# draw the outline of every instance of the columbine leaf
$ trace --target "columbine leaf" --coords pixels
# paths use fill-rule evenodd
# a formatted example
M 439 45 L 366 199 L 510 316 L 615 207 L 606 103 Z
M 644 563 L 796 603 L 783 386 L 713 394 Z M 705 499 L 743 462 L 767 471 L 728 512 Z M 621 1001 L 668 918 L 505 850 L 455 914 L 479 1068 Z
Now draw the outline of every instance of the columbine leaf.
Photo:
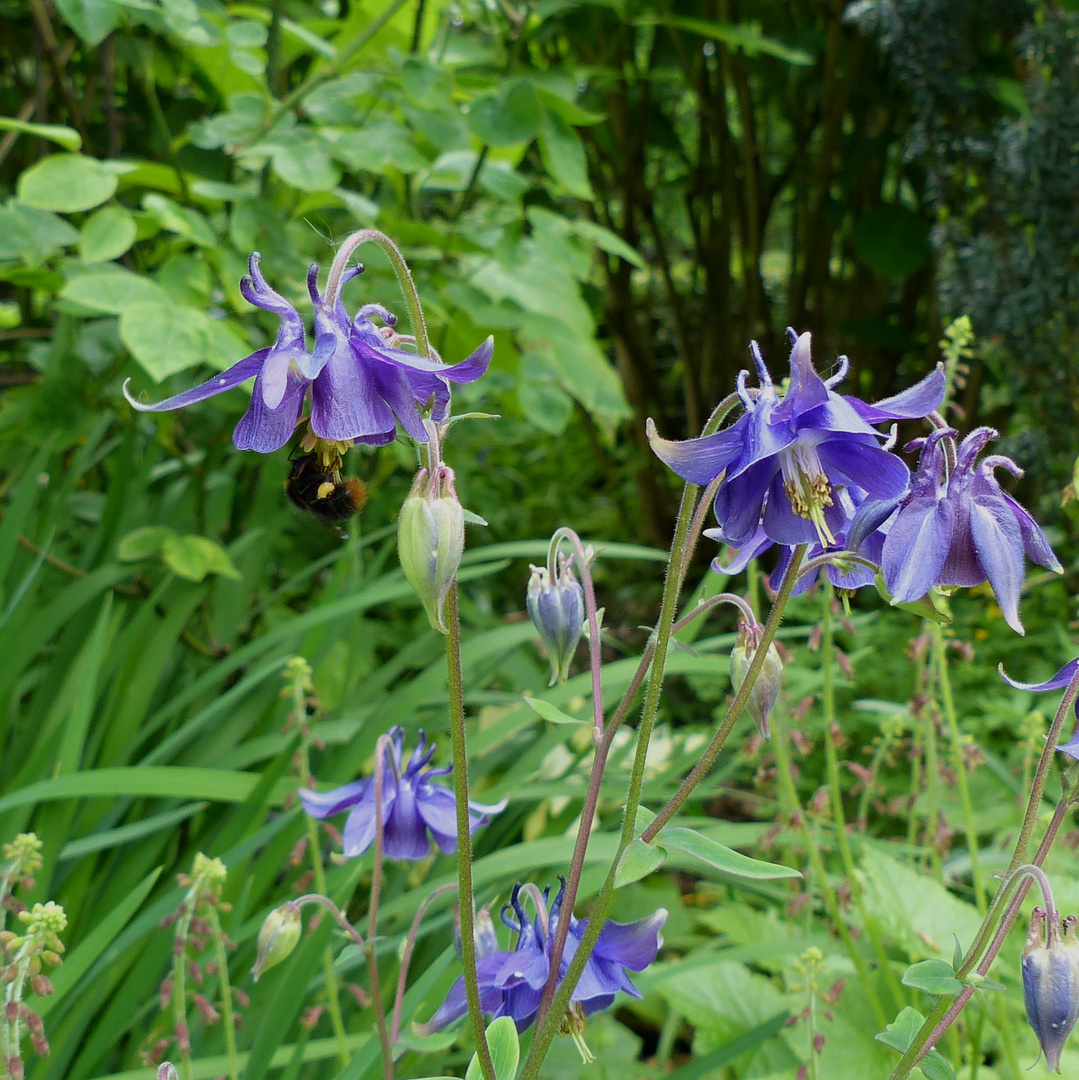
M 790 867 L 757 860 L 744 855 L 686 827 L 667 827 L 661 833 L 665 847 L 691 855 L 723 874 L 756 880 L 773 880 L 801 876 L 799 871 Z
M 519 1040 L 513 1017 L 505 1016 L 493 1021 L 486 1030 L 487 1038 L 496 1080 L 515 1080 L 520 1056 Z M 478 1061 L 478 1056 L 474 1054 L 466 1073 L 466 1080 L 482 1080 L 483 1074 Z
M 963 985 L 954 975 L 954 970 L 948 962 L 940 959 L 929 959 L 915 964 L 907 969 L 902 980 L 903 984 L 936 996 L 959 994 Z
M 663 847 L 647 843 L 639 838 L 632 841 L 626 848 L 619 860 L 616 870 L 614 883 L 616 889 L 640 880 L 659 868 L 665 862 L 667 854 Z
M 570 724 L 575 725 L 590 724 L 590 720 L 573 717 L 563 712 L 549 702 L 526 695 L 523 701 L 542 718 L 552 723 L 559 724 Z

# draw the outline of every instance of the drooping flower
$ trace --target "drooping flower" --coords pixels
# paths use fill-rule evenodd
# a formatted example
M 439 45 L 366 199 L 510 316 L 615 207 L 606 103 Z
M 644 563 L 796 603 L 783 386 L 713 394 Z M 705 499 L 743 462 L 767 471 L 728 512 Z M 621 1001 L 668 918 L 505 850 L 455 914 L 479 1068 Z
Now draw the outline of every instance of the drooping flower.
M 419 732 L 419 743 L 402 769 L 403 728 L 395 727 L 390 730 L 382 771 L 382 817 L 385 855 L 390 858 L 417 861 L 429 855 L 431 837 L 443 853 L 452 853 L 457 847 L 456 803 L 454 793 L 446 787 L 432 782 L 432 778 L 449 774 L 453 766 L 436 769 L 427 768 L 436 750 L 435 744 L 427 745 L 424 731 Z M 298 793 L 308 815 L 321 820 L 349 809 L 343 836 L 343 854 L 349 857 L 360 855 L 374 842 L 376 830 L 374 778 L 365 778 L 321 794 L 304 788 Z M 489 816 L 504 810 L 505 802 L 490 805 L 469 801 L 470 832 L 489 822 Z
M 558 552 L 558 571 L 552 575 L 552 568 L 547 566 L 532 566 L 526 593 L 526 606 L 530 617 L 547 651 L 551 666 L 549 685 L 565 680 L 568 676 L 571 662 L 582 635 L 584 622 L 584 592 L 572 568 L 572 556 Z
M 1079 1017 L 1079 939 L 1076 932 L 1079 922 L 1073 914 L 1064 920 L 1063 933 L 1059 913 L 1036 907 L 1032 914 L 1032 920 L 1021 963 L 1025 1006 L 1028 1020 L 1036 1035 L 1046 1058 L 1046 1069 L 1060 1073 L 1061 1055 L 1065 1044 Z
M 898 508 L 883 545 L 881 565 L 887 587 L 896 603 L 913 602 L 926 594 L 934 585 L 970 587 L 989 580 L 1008 625 L 1020 634 L 1024 633 L 1017 608 L 1024 575 L 1023 552 L 1034 562 L 1061 573 L 1062 568 L 1038 524 L 1018 502 L 1001 489 L 993 470 L 1001 467 L 1020 477 L 1023 471 L 1008 456 L 990 455 L 978 463 L 977 457 L 998 432 L 984 426 L 971 432 L 954 451 L 954 429 L 935 430 L 923 443 L 919 465 L 908 493 L 900 499 L 863 505 L 858 516 L 880 519 Z M 949 471 L 945 446 L 951 441 L 955 464 Z
M 904 463 L 881 445 L 884 436 L 872 425 L 926 416 L 942 402 L 945 380 L 940 368 L 903 393 L 872 405 L 832 390 L 846 375 L 846 361 L 836 375 L 823 381 L 811 365 L 809 332 L 798 336 L 788 330 L 792 340 L 789 389 L 781 400 L 755 343 L 751 347 L 761 386 L 755 393 L 746 389 L 747 372 L 740 372 L 737 389 L 746 411 L 734 424 L 716 434 L 680 442 L 660 438 L 649 420 L 649 438 L 654 451 L 673 471 L 689 482 L 705 485 L 722 475 L 713 508 L 727 542 L 738 547 L 750 542 L 760 525 L 768 539 L 785 546 L 817 542 L 824 548 L 834 547 L 849 520 L 850 503 L 839 496 L 844 488 L 873 499 L 897 498 L 906 490 L 910 475 Z
M 1079 669 L 1079 656 L 1062 667 L 1055 675 L 1040 683 L 1026 683 L 1014 680 L 1005 673 L 1002 666 L 999 668 L 1001 676 L 1008 684 L 1017 689 L 1035 692 L 1044 692 L 1064 689 L 1071 683 Z M 1068 742 L 1056 746 L 1057 750 L 1079 760 L 1079 724 Z M 1074 707 L 1076 717 L 1079 721 L 1079 696 L 1077 696 Z
M 128 403 L 143 413 L 169 411 L 199 402 L 255 378 L 250 406 L 233 432 L 236 448 L 268 453 L 285 446 L 301 418 L 305 401 L 311 399 L 310 424 L 314 435 L 331 443 L 364 443 L 377 446 L 393 441 L 397 422 L 416 442 L 428 441 L 420 411 L 430 406 L 434 421 L 447 419 L 449 404 L 449 382 L 470 383 L 485 373 L 493 353 L 493 338 L 488 338 L 473 354 L 456 365 L 448 365 L 396 347 L 395 317 L 379 304 L 364 305 L 351 320 L 341 300 L 331 306 L 317 288 L 318 265 L 310 267 L 307 284 L 315 309 L 315 344 L 309 353 L 304 323 L 295 306 L 269 286 L 261 273 L 257 251 L 250 256 L 249 274 L 241 280 L 240 290 L 250 304 L 276 314 L 282 321 L 274 345 L 256 351 L 202 385 L 154 404 L 138 402 L 124 386 Z M 343 276 L 346 281 L 363 270 L 355 266 Z M 371 319 L 377 315 L 386 325 L 381 331 Z
M 512 1017 L 520 1033 L 534 1022 L 550 969 L 550 958 L 565 889 L 564 879 L 548 914 L 545 903 L 549 891 L 540 896 L 535 886 L 515 885 L 510 903 L 502 909 L 502 921 L 518 934 L 515 949 L 488 954 L 477 961 L 481 1004 L 486 1015 Z M 662 943 L 661 930 L 668 913 L 662 907 L 652 915 L 627 925 L 607 920 L 571 997 L 571 1011 L 584 1017 L 609 1007 L 620 990 L 638 999 L 641 995 L 629 978 L 627 971 L 642 971 L 654 961 Z M 421 1028 L 426 1033 L 442 1030 L 468 1012 L 463 976 L 456 981 L 430 1021 Z M 558 976 L 561 981 L 588 927 L 588 920 L 578 920 L 569 912 L 570 925 Z M 538 911 L 531 921 L 522 907 L 521 892 L 531 890 Z

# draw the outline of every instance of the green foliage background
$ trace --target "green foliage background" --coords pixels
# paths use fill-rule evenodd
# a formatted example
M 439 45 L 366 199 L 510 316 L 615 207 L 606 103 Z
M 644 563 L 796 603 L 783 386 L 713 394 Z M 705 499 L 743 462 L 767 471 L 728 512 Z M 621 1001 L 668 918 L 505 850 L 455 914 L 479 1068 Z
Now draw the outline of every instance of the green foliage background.
M 852 392 L 875 398 L 897 391 L 937 361 L 942 328 L 961 313 L 973 317 L 976 347 L 960 372 L 956 424 L 994 423 L 1029 474 L 1021 494 L 1048 522 L 1068 569 L 1075 501 L 1059 509 L 1077 451 L 1076 15 L 1069 5 L 930 0 L 797 3 L 339 0 L 223 4 L 212 0 L 7 0 L 0 16 L 0 839 L 32 826 L 45 841 L 45 867 L 29 900 L 55 898 L 69 913 L 68 958 L 42 1008 L 53 1054 L 28 1061 L 32 1080 L 151 1076 L 142 1055 L 168 1027 L 157 1002 L 173 944 L 159 924 L 183 895 L 174 879 L 201 849 L 228 864 L 233 980 L 251 995 L 240 1034 L 244 1079 L 377 1075 L 370 1011 L 345 995 L 352 1063 L 341 1068 L 326 1022 L 302 1023 L 322 993 L 323 928 L 255 987 L 246 976 L 262 917 L 294 892 L 305 868 L 290 857 L 302 835 L 281 671 L 293 654 L 311 661 L 320 705 L 318 780 L 344 783 L 368 767 L 376 738 L 392 724 L 431 731 L 447 752 L 443 649 L 397 570 L 391 532 L 416 460 L 405 443 L 349 455 L 372 497 L 346 542 L 291 509 L 282 495 L 288 453 L 259 458 L 233 451 L 229 434 L 246 404 L 241 390 L 182 413 L 139 417 L 123 403 L 119 387 L 163 398 L 264 345 L 277 328 L 243 302 L 237 284 L 254 249 L 270 282 L 306 310 L 305 273 L 353 229 L 375 224 L 400 242 L 416 276 L 437 349 L 452 362 L 495 333 L 493 371 L 455 396 L 455 409 L 501 415 L 455 428 L 450 453 L 464 503 L 490 523 L 470 531 L 464 570 L 465 670 L 476 792 L 511 805 L 477 840 L 479 898 L 499 904 L 521 874 L 547 884 L 566 866 L 583 789 L 588 742 L 521 705 L 522 690 L 581 714 L 588 676 L 551 691 L 522 608 L 528 562 L 543 559 L 545 535 L 566 522 L 598 545 L 612 694 L 626 685 L 654 615 L 677 490 L 646 449 L 645 418 L 672 437 L 694 432 L 746 362 L 750 337 L 781 372 L 785 325 L 813 329 L 819 365 L 849 351 Z M 954 672 L 964 744 L 953 747 L 935 722 L 918 622 L 861 597 L 838 640 L 851 668 L 839 677 L 839 734 L 827 732 L 820 704 L 817 595 L 799 601 L 783 635 L 790 653 L 779 729 L 795 729 L 795 787 L 809 830 L 776 780 L 774 753 L 747 732 L 694 802 L 693 821 L 717 841 L 807 871 L 812 837 L 827 865 L 797 884 L 718 879 L 690 857 L 619 893 L 617 919 L 669 907 L 664 959 L 639 979 L 645 1000 L 588 1024 L 595 1066 L 559 1040 L 546 1068 L 550 1077 L 792 1077 L 811 1054 L 808 1001 L 825 1040 L 819 1076 L 884 1076 L 894 1055 L 872 1037 L 906 1005 L 926 1011 L 927 993 L 899 983 L 907 963 L 949 956 L 976 924 L 951 753 L 966 754 L 985 866 L 999 868 L 1045 722 L 992 672 L 1000 659 L 1017 678 L 1038 678 L 1074 654 L 1066 586 L 1042 583 L 1026 600 L 1027 641 L 1013 641 L 987 596 L 956 599 Z M 720 622 L 675 656 L 646 803 L 673 791 L 726 697 L 730 627 Z M 961 1037 L 943 1047 L 960 1076 L 1010 1077 L 1034 1058 L 1011 963 L 994 972 L 1008 992 L 976 1001 Z M 457 974 L 445 898 L 423 925 L 404 1015 L 425 1020 Z M 383 917 L 385 971 L 423 893 L 454 876 L 452 858 L 390 871 Z M 825 792 L 828 738 L 837 739 L 858 866 L 852 901 Z M 616 754 L 581 895 L 597 888 L 618 822 L 622 766 Z M 468 1034 L 407 1052 L 399 1076 L 463 1072 L 471 1051 Z M 346 299 L 403 308 L 389 266 L 369 251 Z M 363 915 L 370 862 L 330 866 L 330 892 Z M 796 964 L 811 945 L 824 951 L 821 989 L 846 984 L 828 1019 Z M 220 1029 L 194 1027 L 196 1077 L 225 1072 Z M 837 936 L 836 911 L 874 967 L 866 986 Z M 1059 905 L 1079 904 L 1071 851 L 1061 852 Z M 342 979 L 366 982 L 355 950 L 333 940 Z

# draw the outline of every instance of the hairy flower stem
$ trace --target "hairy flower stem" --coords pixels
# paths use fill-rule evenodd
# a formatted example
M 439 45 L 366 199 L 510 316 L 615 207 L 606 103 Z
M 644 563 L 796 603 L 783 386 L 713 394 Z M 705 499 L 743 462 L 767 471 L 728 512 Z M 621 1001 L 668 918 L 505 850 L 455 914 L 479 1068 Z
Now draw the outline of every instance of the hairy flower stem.
M 1068 684 L 1047 736 L 1047 740 L 1038 764 L 1019 835 L 1006 874 L 1006 880 L 1014 880 L 1015 872 L 1028 861 L 1027 855 L 1059 739 L 1064 725 L 1079 693 L 1079 669 Z M 971 973 L 983 958 L 991 963 L 1016 917 L 1031 879 L 1025 878 L 1005 912 L 1008 889 L 1002 887 L 997 893 L 955 977 L 961 980 Z M 904 1080 L 947 1029 L 942 1023 L 947 1015 L 949 1026 L 971 997 L 966 987 L 954 1001 L 946 997 L 939 998 L 893 1071 L 889 1080 Z M 1070 791 L 1061 801 L 1031 863 L 1040 866 L 1048 853 L 1072 800 Z M 950 1016 L 952 1008 L 957 1005 L 954 1016 Z
M 392 1044 L 396 1044 L 399 1033 L 408 973 L 412 954 L 419 929 L 428 907 L 432 901 L 442 894 L 457 888 L 457 884 L 449 883 L 434 890 L 422 900 L 415 914 L 402 954 L 393 1010 L 390 1039 Z
M 519 1080 L 535 1080 L 549 1046 L 560 1026 L 573 992 L 602 929 L 613 894 L 615 871 L 622 853 L 633 837 L 644 774 L 645 758 L 648 742 L 658 709 L 666 657 L 687 561 L 684 557 L 687 547 L 696 540 L 689 533 L 699 489 L 697 485 L 685 484 L 667 567 L 659 617 L 654 635 L 655 647 L 646 690 L 620 840 L 616 854 L 590 917 L 587 930 L 575 953 L 560 987 L 549 997 L 552 985 L 557 983 L 560 964 L 550 964 L 554 979 L 549 979 L 545 988 L 533 1041 Z M 603 775 L 594 767 L 589 786 L 598 789 Z M 617 728 L 612 722 L 604 733 L 608 743 Z M 559 920 L 559 924 L 568 926 L 570 909 L 563 904 L 567 917 Z M 602 743 L 595 754 L 598 762 L 602 748 Z M 542 1007 L 549 1002 L 546 1012 Z
M 682 806 L 695 788 L 708 773 L 743 710 L 756 683 L 780 625 L 808 545 L 802 544 L 795 549 L 775 601 L 772 606 L 764 631 L 742 685 L 732 700 L 725 717 L 698 763 L 686 777 L 675 794 L 657 815 L 654 821 L 642 832 L 641 837 L 645 842 L 650 842 Z
M 868 917 L 865 908 L 860 876 L 856 873 L 843 806 L 837 747 L 832 732 L 837 730 L 835 704 L 835 639 L 833 608 L 834 590 L 830 582 L 825 581 L 822 591 L 823 603 L 821 651 L 822 693 L 822 707 L 825 730 L 824 742 L 830 801 L 838 848 L 846 879 L 854 902 L 878 962 L 879 969 L 884 975 L 898 1009 L 905 1005 L 905 997 L 885 949 L 875 929 L 874 921 Z
M 975 899 L 978 911 L 984 915 L 987 905 L 987 889 L 980 859 L 974 812 L 971 800 L 967 775 L 967 769 L 950 680 L 943 628 L 939 623 L 934 623 L 932 628 L 934 647 L 934 656 L 942 708 L 949 733 L 952 751 L 952 767 L 956 777 L 957 788 L 964 821 L 964 828 L 971 865 Z
M 228 958 L 217 908 L 210 904 L 207 914 L 207 919 L 210 925 L 215 946 L 215 957 L 218 969 L 221 1009 L 221 1018 L 230 1080 L 239 1080 L 240 1069 L 237 1051 L 236 1029 L 232 1005 L 232 992 L 228 970 Z
M 345 239 L 335 257 L 329 272 L 324 299 L 326 306 L 332 311 L 339 299 L 343 276 L 349 260 L 358 247 L 367 242 L 376 243 L 388 257 L 405 297 L 408 308 L 411 328 L 416 340 L 417 353 L 425 357 L 431 356 L 427 330 L 417 290 L 410 271 L 400 250 L 388 236 L 376 229 L 363 229 L 355 232 Z
M 484 1080 L 497 1080 L 487 1041 L 479 990 L 475 943 L 471 827 L 469 804 L 468 764 L 461 664 L 459 611 L 457 586 L 455 581 L 446 598 L 446 617 L 449 630 L 446 640 L 451 739 L 457 831 L 457 855 L 462 963 L 469 1015 L 477 1043 L 477 1055 Z
M 382 1049 L 384 1080 L 394 1080 L 393 1048 L 389 1036 L 381 987 L 376 947 L 377 933 L 377 923 L 383 872 L 384 833 L 383 806 L 383 777 L 385 757 L 389 741 L 388 736 L 381 736 L 376 744 L 374 783 L 374 806 L 375 822 L 374 859 L 368 916 L 368 933 L 364 948 L 368 967 L 372 1002 L 375 1010 L 378 1034 Z

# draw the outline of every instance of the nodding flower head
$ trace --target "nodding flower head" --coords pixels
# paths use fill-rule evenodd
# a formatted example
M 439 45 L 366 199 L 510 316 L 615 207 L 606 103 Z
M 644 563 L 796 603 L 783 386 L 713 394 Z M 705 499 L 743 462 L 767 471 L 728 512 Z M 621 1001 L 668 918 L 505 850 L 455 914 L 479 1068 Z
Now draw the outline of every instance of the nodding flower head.
M 191 405 L 255 379 L 250 406 L 233 433 L 236 447 L 267 454 L 287 444 L 302 416 L 306 399 L 311 401 L 309 420 L 314 435 L 327 442 L 386 444 L 395 437 L 397 422 L 416 442 L 428 441 L 421 413 L 426 409 L 437 423 L 449 416 L 450 382 L 471 382 L 485 373 L 493 354 L 493 338 L 489 338 L 467 358 L 454 366 L 398 347 L 409 340 L 395 333 L 396 317 L 379 304 L 365 305 L 351 318 L 339 298 L 331 305 L 317 288 L 318 265 L 310 267 L 307 284 L 315 310 L 313 350 L 308 350 L 304 322 L 294 305 L 268 285 L 259 267 L 260 255 L 256 251 L 249 259 L 249 274 L 242 279 L 240 289 L 248 303 L 277 315 L 281 324 L 272 346 L 258 350 L 202 385 L 151 405 L 137 401 L 123 386 L 129 404 L 143 413 L 169 411 Z M 344 281 L 362 273 L 362 265 L 345 272 Z M 384 323 L 381 328 L 371 320 L 376 316 Z
M 1079 940 L 1076 933 L 1079 922 L 1073 914 L 1061 922 L 1059 913 L 1037 907 L 1033 910 L 1031 925 L 1022 959 L 1022 973 L 1024 997 L 1028 1021 L 1038 1037 L 1049 1070 L 1059 1073 L 1062 1050 L 1079 1017 Z
M 564 915 L 571 920 L 559 972 L 560 983 L 588 927 L 588 920 L 577 920 L 571 913 L 561 911 L 566 881 L 561 878 L 561 888 L 548 908 L 550 889 L 541 893 L 535 885 L 515 885 L 509 904 L 502 908 L 502 922 L 517 935 L 514 949 L 490 953 L 477 960 L 481 1004 L 486 1015 L 512 1017 L 520 1033 L 534 1022 L 550 969 L 551 951 L 559 919 Z M 643 970 L 653 962 L 663 941 L 660 932 L 668 913 L 662 907 L 650 916 L 627 925 L 606 921 L 571 998 L 570 1013 L 562 1027 L 581 1045 L 585 1017 L 612 1005 L 619 990 L 641 998 L 626 972 Z M 442 1004 L 421 1031 L 431 1033 L 445 1028 L 468 1012 L 463 977 L 456 981 Z M 530 919 L 523 905 L 523 896 L 531 897 L 536 912 Z
M 583 590 L 572 569 L 572 556 L 559 552 L 559 570 L 553 577 L 550 568 L 532 566 L 526 594 L 526 604 L 529 615 L 547 651 L 551 666 L 549 685 L 565 680 L 583 630 L 584 610 Z
M 889 421 L 927 416 L 942 402 L 945 376 L 939 368 L 909 390 L 873 405 L 833 391 L 847 372 L 845 357 L 837 374 L 823 381 L 811 365 L 810 334 L 788 331 L 792 341 L 789 389 L 781 400 L 755 342 L 750 346 L 761 385 L 754 391 L 746 387 L 747 372 L 740 373 L 737 388 L 746 412 L 733 424 L 716 434 L 680 442 L 660 438 L 649 420 L 649 438 L 654 451 L 674 472 L 691 483 L 705 485 L 722 476 L 713 507 L 726 541 L 737 548 L 751 541 L 760 525 L 767 538 L 780 545 L 819 544 L 824 548 L 836 547 L 856 504 L 866 497 L 881 499 L 898 498 L 907 488 L 909 473 L 904 463 L 882 446 L 885 436 L 874 426 Z
M 749 693 L 745 707 L 765 739 L 770 739 L 770 714 L 778 697 L 782 682 L 783 663 L 774 642 L 769 646 L 757 679 Z M 732 687 L 736 693 L 741 689 L 761 643 L 765 628 L 759 624 L 750 624 L 744 621 L 740 623 L 737 643 L 732 650 L 730 658 L 730 674 Z
M 975 586 L 988 580 L 1008 624 L 1020 634 L 1024 632 L 1017 607 L 1024 577 L 1024 553 L 1035 563 L 1061 573 L 1062 567 L 1036 521 L 1014 498 L 1002 490 L 994 472 L 1000 467 L 1019 477 L 1023 471 L 1008 457 L 993 454 L 977 461 L 983 449 L 998 433 L 986 426 L 970 432 L 957 447 L 954 429 L 939 429 L 922 442 L 920 462 L 908 493 L 890 502 L 865 503 L 857 517 L 880 520 L 897 510 L 887 527 L 881 563 L 886 585 L 896 604 L 918 600 L 934 586 Z
M 382 759 L 381 812 L 385 855 L 390 858 L 417 861 L 430 854 L 432 838 L 443 853 L 453 853 L 457 846 L 456 800 L 453 792 L 432 779 L 451 773 L 452 766 L 436 769 L 428 767 L 436 748 L 434 743 L 428 746 L 423 730 L 419 734 L 419 744 L 403 765 L 403 728 L 394 726 L 388 733 Z M 343 852 L 348 857 L 361 855 L 374 842 L 376 830 L 374 777 L 361 779 L 322 794 L 302 788 L 299 794 L 306 813 L 321 820 L 349 809 L 344 831 Z M 470 832 L 489 821 L 489 815 L 500 812 L 507 803 L 488 805 L 469 800 Z

